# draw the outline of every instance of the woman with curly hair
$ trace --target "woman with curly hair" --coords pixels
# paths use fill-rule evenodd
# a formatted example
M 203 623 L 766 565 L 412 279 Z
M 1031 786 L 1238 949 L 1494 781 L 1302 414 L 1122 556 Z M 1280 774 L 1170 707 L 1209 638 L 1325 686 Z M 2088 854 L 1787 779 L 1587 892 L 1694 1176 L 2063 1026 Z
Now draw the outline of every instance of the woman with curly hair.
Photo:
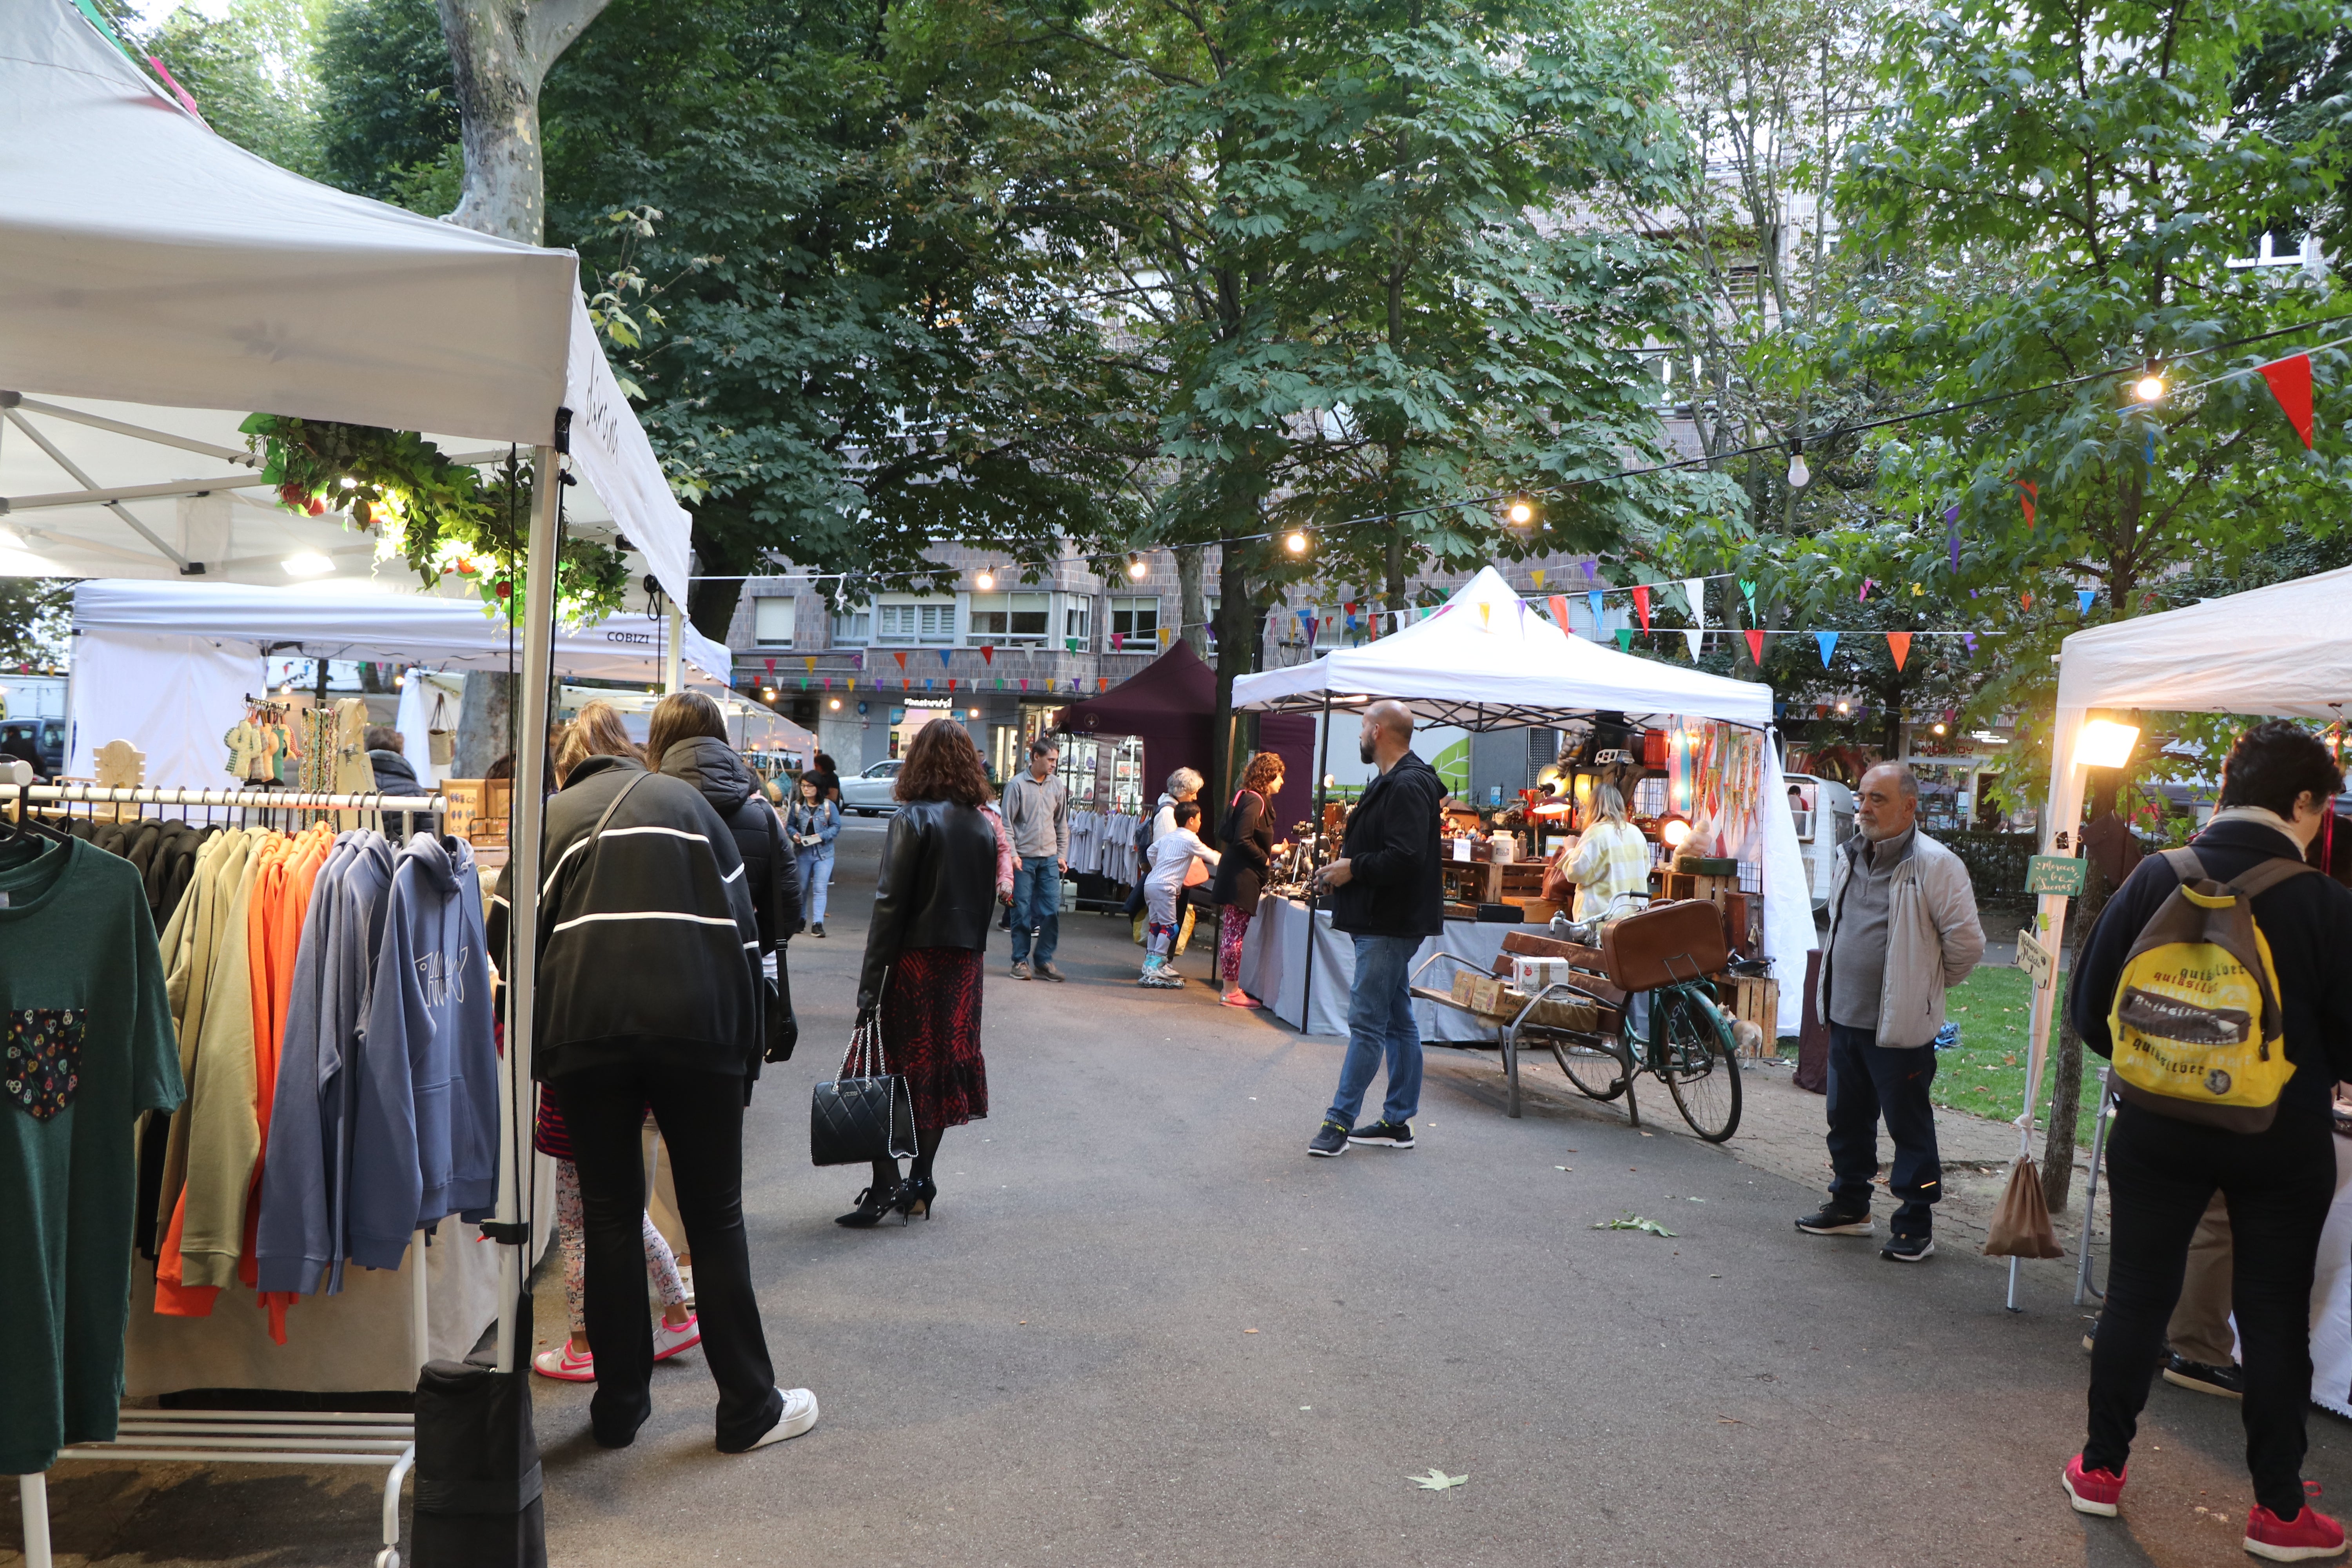
M 1284 762 L 1277 753 L 1261 751 L 1250 757 L 1219 833 L 1225 847 L 1213 888 L 1213 900 L 1222 906 L 1218 953 L 1219 974 L 1223 984 L 1223 1002 L 1229 1006 L 1252 1007 L 1260 1005 L 1239 988 L 1238 977 L 1243 942 L 1271 863 L 1274 847 L 1271 802 L 1284 785 Z
M 856 1228 L 872 1227 L 886 1213 L 929 1216 L 938 1194 L 933 1163 L 945 1130 L 987 1115 L 987 1088 L 981 1043 L 982 978 L 987 933 L 997 894 L 998 838 L 983 807 L 994 797 L 980 757 L 966 731 L 953 721 L 934 721 L 918 731 L 893 789 L 902 806 L 891 820 L 882 854 L 858 992 L 859 1023 L 877 1022 L 887 1072 L 905 1075 L 911 1091 L 918 1151 L 903 1181 L 894 1158 L 875 1160 L 871 1184 L 837 1224 Z

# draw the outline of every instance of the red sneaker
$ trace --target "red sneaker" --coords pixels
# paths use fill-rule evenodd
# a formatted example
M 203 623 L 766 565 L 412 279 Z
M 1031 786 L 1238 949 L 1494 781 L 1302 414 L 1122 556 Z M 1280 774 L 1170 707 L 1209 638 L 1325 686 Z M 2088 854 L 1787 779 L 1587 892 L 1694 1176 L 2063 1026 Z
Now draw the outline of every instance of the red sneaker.
M 2306 1504 L 2292 1521 L 2283 1521 L 2269 1509 L 2258 1504 L 2251 1508 L 2242 1545 L 2247 1552 L 2271 1561 L 2294 1562 L 2338 1556 L 2346 1551 L 2346 1534 L 2338 1521 Z
M 2099 1468 L 2085 1470 L 2080 1453 L 2069 1459 L 2062 1481 L 2074 1509 L 2079 1512 L 2105 1517 L 2116 1517 L 2126 1473 L 2119 1473 Z

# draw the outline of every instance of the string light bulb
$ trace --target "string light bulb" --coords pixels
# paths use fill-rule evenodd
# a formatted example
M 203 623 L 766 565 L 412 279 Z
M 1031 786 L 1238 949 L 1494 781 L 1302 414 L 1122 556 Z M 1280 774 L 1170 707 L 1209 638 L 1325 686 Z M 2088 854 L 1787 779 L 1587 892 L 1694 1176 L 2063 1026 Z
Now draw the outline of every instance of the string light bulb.
M 829 710 L 838 711 L 842 706 L 841 699 L 835 697 L 829 700 Z
M 1139 553 L 1130 556 L 1127 568 L 1127 574 L 1130 580 L 1140 581 L 1149 574 L 1149 566 L 1143 556 Z
M 1932 733 L 1937 736 L 1944 736 L 1947 731 L 1947 726 L 1939 721 L 1932 725 Z
M 2137 381 L 2134 385 L 2133 392 L 2136 398 L 2145 404 L 2154 404 L 2162 400 L 2167 391 L 2167 385 L 2162 376 L 2151 371 Z
M 1284 545 L 1288 553 L 1295 556 L 1303 555 L 1307 551 L 1308 542 L 1307 534 L 1302 530 L 1293 530 L 1285 537 Z
M 975 584 L 979 590 L 984 592 L 992 590 L 996 584 L 993 565 L 982 570 L 976 576 Z
M 1846 699 L 1842 699 L 1837 702 L 1836 709 L 1837 712 L 1843 716 L 1850 713 L 1850 703 Z
M 1788 468 L 1788 482 L 1792 489 L 1802 489 L 1809 485 L 1811 475 L 1804 458 L 1801 441 L 1791 441 L 1790 446 L 1791 455 Z
M 1505 518 L 1511 527 L 1523 529 L 1530 526 L 1536 520 L 1537 509 L 1532 499 L 1525 496 L 1512 498 L 1505 509 Z

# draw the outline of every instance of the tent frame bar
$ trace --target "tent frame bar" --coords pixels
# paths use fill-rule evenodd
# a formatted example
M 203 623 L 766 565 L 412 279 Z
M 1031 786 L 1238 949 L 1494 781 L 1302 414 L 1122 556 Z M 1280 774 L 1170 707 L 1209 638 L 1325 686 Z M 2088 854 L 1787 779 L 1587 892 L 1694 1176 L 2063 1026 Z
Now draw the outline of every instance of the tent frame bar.
M 14 407 L 5 410 L 5 419 L 22 431 L 48 457 L 79 483 L 94 491 L 100 489 L 90 476 L 77 465 Z M 157 551 L 184 573 L 191 563 L 185 556 L 174 550 L 116 500 L 103 502 L 106 507 L 153 546 Z

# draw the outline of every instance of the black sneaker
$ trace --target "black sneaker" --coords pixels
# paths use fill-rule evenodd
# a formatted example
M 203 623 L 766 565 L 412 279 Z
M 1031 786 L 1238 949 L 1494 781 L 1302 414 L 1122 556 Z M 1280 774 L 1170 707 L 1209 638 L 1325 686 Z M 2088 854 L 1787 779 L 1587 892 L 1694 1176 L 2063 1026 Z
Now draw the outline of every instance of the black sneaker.
M 1894 1261 L 1913 1263 L 1923 1262 L 1933 1255 L 1935 1248 L 1931 1235 L 1904 1236 L 1892 1236 L 1881 1253 L 1882 1258 Z
M 1345 1152 L 1349 1141 L 1349 1130 L 1336 1121 L 1327 1120 L 1310 1142 L 1308 1148 L 1310 1155 L 1323 1157 L 1338 1157 Z
M 2098 1319 L 2090 1319 L 2082 1338 L 2082 1346 L 2085 1352 L 2095 1352 L 2096 1337 L 2099 1322 Z
M 817 921 L 811 927 L 810 933 L 814 938 L 820 939 L 826 938 L 826 932 L 823 921 Z
M 2243 1373 L 2239 1365 L 2219 1366 L 2191 1362 L 2175 1352 L 2168 1356 L 2163 1371 L 2164 1380 L 2179 1386 L 2210 1394 L 2235 1399 L 2243 1398 Z
M 1348 1134 L 1348 1142 L 1406 1150 L 1416 1148 L 1416 1142 L 1409 1124 L 1391 1122 L 1383 1120 L 1358 1127 Z
M 1799 1218 L 1795 1222 L 1796 1227 L 1805 1233 L 1814 1235 L 1869 1235 L 1873 1233 L 1873 1222 L 1867 1210 L 1857 1211 L 1829 1204 L 1814 1213 Z

